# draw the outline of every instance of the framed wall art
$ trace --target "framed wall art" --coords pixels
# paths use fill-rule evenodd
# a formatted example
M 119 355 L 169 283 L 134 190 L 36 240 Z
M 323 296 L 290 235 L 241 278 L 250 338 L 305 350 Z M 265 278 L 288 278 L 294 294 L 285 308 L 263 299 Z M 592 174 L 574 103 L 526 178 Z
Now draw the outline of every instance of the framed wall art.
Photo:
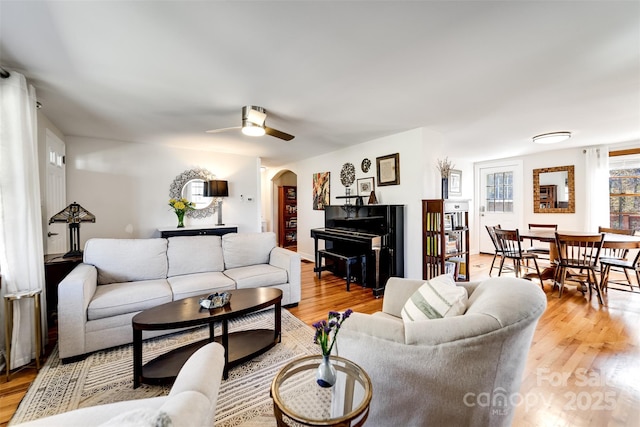
M 400 183 L 399 153 L 393 154 L 376 158 L 378 186 L 397 185 L 401 184 Z
M 313 210 L 324 210 L 324 206 L 330 205 L 330 172 L 322 172 L 313 174 Z
M 369 177 L 367 178 L 357 179 L 357 195 L 359 196 L 370 197 L 371 192 L 375 190 L 374 181 L 374 177 Z
M 453 168 L 450 172 L 448 183 L 449 183 L 449 195 L 458 196 L 462 196 L 461 183 L 461 179 L 462 171 L 458 170 L 453 170 Z

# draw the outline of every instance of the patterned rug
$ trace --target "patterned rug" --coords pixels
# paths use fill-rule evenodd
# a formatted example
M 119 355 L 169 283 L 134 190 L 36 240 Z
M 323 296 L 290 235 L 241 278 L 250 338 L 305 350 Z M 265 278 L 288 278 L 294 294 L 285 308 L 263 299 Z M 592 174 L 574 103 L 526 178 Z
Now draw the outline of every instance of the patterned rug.
M 170 386 L 143 385 L 137 389 L 133 390 L 132 367 L 132 344 L 92 353 L 86 359 L 73 363 L 61 364 L 56 347 L 38 375 L 20 404 L 9 425 L 32 420 L 84 407 L 107 403 L 165 395 L 169 392 Z M 228 380 L 223 380 L 217 402 L 216 426 L 235 426 L 252 427 L 275 426 L 269 389 L 272 379 L 283 365 L 300 356 L 317 354 L 319 349 L 313 342 L 313 329 L 283 309 L 282 314 L 282 342 L 263 354 L 250 361 L 230 369 Z M 204 327 L 163 337 L 146 340 L 143 345 L 143 363 L 171 349 L 208 337 L 208 329 Z M 273 327 L 274 314 L 272 309 L 248 315 L 230 322 L 230 331 Z M 220 326 L 216 325 L 216 336 L 220 335 Z

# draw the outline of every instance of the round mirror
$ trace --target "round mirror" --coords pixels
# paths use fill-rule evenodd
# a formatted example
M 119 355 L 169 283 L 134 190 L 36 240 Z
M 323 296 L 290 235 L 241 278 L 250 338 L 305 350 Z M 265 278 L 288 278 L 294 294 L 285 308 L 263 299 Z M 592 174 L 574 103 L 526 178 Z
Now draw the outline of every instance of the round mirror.
M 216 212 L 216 205 L 214 202 L 218 199 L 209 197 L 203 197 L 204 183 L 215 179 L 215 175 L 205 169 L 192 169 L 184 172 L 176 177 L 170 187 L 169 196 L 176 199 L 184 198 L 195 204 L 195 210 L 186 210 L 185 214 L 187 217 L 198 218 L 203 218 L 212 215 Z
M 209 206 L 212 202 L 213 198 L 211 197 L 203 197 L 205 180 L 201 179 L 192 179 L 187 182 L 182 188 L 181 197 L 186 199 L 195 204 L 195 209 L 203 209 Z

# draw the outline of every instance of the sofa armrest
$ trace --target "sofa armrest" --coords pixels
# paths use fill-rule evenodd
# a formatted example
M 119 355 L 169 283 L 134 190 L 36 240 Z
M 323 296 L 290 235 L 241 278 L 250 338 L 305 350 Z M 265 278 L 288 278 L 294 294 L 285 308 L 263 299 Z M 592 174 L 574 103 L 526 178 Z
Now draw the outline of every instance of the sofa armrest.
M 291 303 L 298 303 L 301 299 L 301 258 L 299 254 L 290 250 L 279 247 L 275 247 L 270 251 L 269 264 L 286 270 L 290 287 L 290 295 Z
M 186 362 L 180 370 L 169 394 L 169 398 L 161 409 L 168 413 L 172 420 L 183 420 L 185 425 L 213 425 L 215 420 L 216 405 L 224 367 L 224 347 L 218 343 L 209 343 L 196 351 Z M 197 420 L 192 417 L 196 414 L 203 414 L 202 420 Z M 199 408 L 201 399 L 205 404 L 203 408 Z M 205 403 L 202 397 L 207 398 Z
M 87 312 L 88 306 L 97 289 L 97 269 L 93 265 L 81 263 L 74 268 L 58 285 L 58 338 L 60 358 L 67 358 L 85 353 L 85 327 L 87 320 Z
M 401 343 L 405 342 L 404 324 L 402 319 L 380 313 L 372 315 L 354 312 L 344 323 L 341 327 L 340 335 L 359 336 L 363 339 L 374 338 Z

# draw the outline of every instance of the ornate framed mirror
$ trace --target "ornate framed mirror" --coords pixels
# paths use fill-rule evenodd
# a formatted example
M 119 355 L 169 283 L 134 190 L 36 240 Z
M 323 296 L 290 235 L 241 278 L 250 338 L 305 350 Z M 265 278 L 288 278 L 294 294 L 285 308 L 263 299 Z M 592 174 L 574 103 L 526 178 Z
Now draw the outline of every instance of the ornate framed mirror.
M 204 182 L 215 179 L 215 175 L 205 169 L 194 168 L 194 169 L 187 170 L 176 177 L 170 186 L 169 193 L 170 198 L 180 199 L 184 198 L 195 204 L 195 210 L 186 210 L 185 215 L 194 218 L 203 218 L 213 215 L 216 211 L 216 198 L 208 197 L 203 196 Z
M 534 213 L 575 213 L 574 165 L 566 166 L 536 169 L 533 170 L 533 201 Z

